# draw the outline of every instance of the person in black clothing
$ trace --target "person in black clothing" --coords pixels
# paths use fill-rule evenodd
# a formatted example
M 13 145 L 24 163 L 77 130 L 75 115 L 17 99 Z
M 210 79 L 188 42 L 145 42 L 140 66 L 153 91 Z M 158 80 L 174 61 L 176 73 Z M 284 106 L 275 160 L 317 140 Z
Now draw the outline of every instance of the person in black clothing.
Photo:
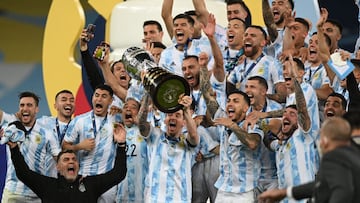
M 104 74 L 98 66 L 96 61 L 93 56 L 89 51 L 88 42 L 84 40 L 87 36 L 91 40 L 95 35 L 88 36 L 87 29 L 83 29 L 83 30 L 80 36 L 79 44 L 81 55 L 81 57 L 84 69 L 83 71 L 85 72 L 88 80 L 92 89 L 95 90 L 98 85 L 107 82 Z M 114 92 L 117 97 L 124 103 L 126 98 L 128 88 L 129 88 L 131 78 L 126 71 L 123 63 L 120 59 L 111 64 L 111 71 L 113 75 L 118 87 L 118 91 Z
M 11 158 L 15 168 L 17 177 L 30 188 L 39 196 L 43 203 L 92 203 L 92 202 L 96 203 L 99 196 L 106 191 L 123 180 L 125 178 L 127 170 L 126 163 L 126 155 L 125 151 L 126 143 L 126 132 L 124 126 L 121 124 L 115 124 L 114 131 L 114 140 L 118 145 L 115 163 L 113 169 L 104 174 L 84 177 L 78 174 L 79 168 L 79 163 L 77 160 L 75 152 L 70 150 L 59 152 L 57 163 L 58 178 L 54 178 L 41 175 L 29 169 L 16 143 L 7 142 L 11 149 Z

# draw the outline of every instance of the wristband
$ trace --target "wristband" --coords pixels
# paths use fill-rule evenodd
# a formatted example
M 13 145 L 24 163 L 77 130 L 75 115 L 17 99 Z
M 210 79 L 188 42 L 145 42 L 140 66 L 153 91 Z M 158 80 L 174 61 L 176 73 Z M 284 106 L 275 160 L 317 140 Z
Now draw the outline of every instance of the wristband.
M 126 141 L 122 142 L 118 142 L 117 145 L 120 147 L 126 147 Z
M 286 197 L 291 198 L 293 198 L 292 189 L 292 187 L 287 187 L 286 192 Z

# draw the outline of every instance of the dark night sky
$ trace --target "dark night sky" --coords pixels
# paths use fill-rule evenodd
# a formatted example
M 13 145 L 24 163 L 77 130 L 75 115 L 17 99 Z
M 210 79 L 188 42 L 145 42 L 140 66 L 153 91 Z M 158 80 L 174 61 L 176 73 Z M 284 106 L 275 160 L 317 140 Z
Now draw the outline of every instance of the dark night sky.
M 358 8 L 353 0 L 319 0 L 319 6 L 327 8 L 329 12 L 329 18 L 334 19 L 340 22 L 343 26 L 342 40 L 340 42 L 340 47 L 345 49 L 349 51 L 353 51 L 355 44 L 357 38 L 359 34 Z

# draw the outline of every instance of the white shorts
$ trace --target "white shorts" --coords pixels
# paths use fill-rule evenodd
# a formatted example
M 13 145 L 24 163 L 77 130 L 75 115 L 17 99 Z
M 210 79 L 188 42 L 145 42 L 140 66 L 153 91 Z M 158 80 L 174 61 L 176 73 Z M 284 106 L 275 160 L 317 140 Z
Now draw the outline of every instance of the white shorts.
M 241 203 L 253 203 L 254 201 L 254 194 L 253 190 L 247 192 L 241 193 L 236 193 L 226 192 L 218 190 L 215 203 Z

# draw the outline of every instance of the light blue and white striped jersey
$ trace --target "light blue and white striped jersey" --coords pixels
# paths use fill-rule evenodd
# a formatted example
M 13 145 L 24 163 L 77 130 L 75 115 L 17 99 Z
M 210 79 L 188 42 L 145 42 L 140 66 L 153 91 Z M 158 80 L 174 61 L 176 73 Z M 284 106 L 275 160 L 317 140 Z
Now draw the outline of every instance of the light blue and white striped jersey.
M 127 202 L 140 203 L 144 202 L 145 179 L 148 172 L 148 158 L 147 145 L 144 139 L 141 135 L 137 126 L 135 124 L 130 128 L 126 127 L 126 141 L 127 169 L 127 173 L 125 178 L 118 186 L 118 190 L 117 195 L 116 202 Z
M 201 90 L 192 90 L 191 93 L 192 98 L 195 103 L 195 108 L 194 113 L 196 116 L 205 115 L 206 115 L 206 110 L 207 108 L 205 100 L 203 97 L 203 96 L 200 91 Z
M 261 142 L 261 153 L 260 157 L 261 165 L 261 172 L 259 180 L 259 185 L 265 186 L 267 184 L 273 182 L 278 182 L 277 177 L 277 170 L 276 165 L 275 152 L 271 151 L 266 147 L 262 141 Z M 268 112 L 282 109 L 282 105 L 273 100 L 266 98 L 266 104 L 262 112 Z M 269 130 L 268 126 L 271 119 L 280 119 L 278 118 L 265 118 L 267 119 L 262 119 L 259 125 L 259 129 L 263 130 L 264 135 L 265 137 Z M 252 107 L 250 107 L 248 111 L 252 113 Z
M 303 131 L 300 127 L 296 130 L 295 130 L 292 136 L 286 141 L 280 145 L 276 153 L 276 160 L 278 171 L 279 188 L 285 188 L 289 186 L 294 186 L 309 182 L 314 180 L 315 176 L 309 156 L 312 145 L 314 142 L 313 138 L 306 132 Z
M 124 104 L 124 103 L 119 97 L 114 94 L 113 96 L 113 100 L 112 104 L 108 107 L 115 106 L 122 109 Z
M 144 87 L 141 82 L 137 81 L 133 79 L 132 80 L 131 85 L 128 90 L 127 93 L 126 99 L 129 98 L 133 98 L 139 102 L 140 102 L 142 98 L 145 93 L 144 91 L 145 91 Z
M 58 155 L 61 149 L 56 138 L 48 128 L 44 128 L 40 123 L 36 122 L 31 131 L 29 135 L 26 135 L 25 141 L 20 144 L 20 151 L 23 156 L 26 163 L 31 170 L 43 175 L 48 176 L 56 177 L 56 169 L 51 171 L 48 170 L 49 162 L 53 162 L 54 165 L 56 160 L 47 158 L 50 157 L 54 157 Z M 11 160 L 11 155 L 8 145 L 7 147 L 7 172 L 6 179 L 5 188 L 12 193 L 17 194 L 23 196 L 27 196 L 36 197 L 36 194 L 34 193 L 17 178 L 15 170 Z M 0 124 L 4 126 L 11 122 L 12 122 L 18 119 L 13 115 L 8 114 L 4 112 L 3 116 L 3 120 Z
M 250 191 L 254 189 L 257 185 L 258 179 L 260 175 L 260 145 L 256 150 L 252 150 L 243 144 L 237 137 L 233 132 L 230 137 L 226 131 L 225 126 L 217 126 L 217 131 L 220 136 L 220 174 L 218 179 L 215 184 L 218 189 L 225 192 L 238 193 L 242 193 Z M 263 132 L 256 125 L 253 129 L 248 128 L 248 133 L 258 134 L 262 141 L 263 136 Z M 214 118 L 226 117 L 226 114 L 220 107 L 216 113 Z M 242 121 L 238 126 L 242 127 L 243 123 Z
M 314 140 L 314 142 L 310 148 L 310 153 L 308 154 L 309 156 L 307 160 L 312 164 L 313 164 L 313 172 L 316 173 L 318 169 L 320 162 L 320 158 L 318 152 L 316 148 L 316 142 L 319 138 L 320 124 L 319 114 L 318 101 L 315 90 L 314 89 L 310 84 L 303 82 L 301 84 L 302 91 L 303 91 L 306 102 L 307 108 L 311 122 L 311 128 L 309 133 L 310 137 Z M 286 106 L 293 104 L 296 104 L 295 95 L 295 93 L 291 93 L 293 94 L 288 95 L 286 101 Z
M 320 124 L 318 106 L 318 101 L 315 90 L 314 89 L 311 85 L 303 81 L 300 85 L 304 95 L 306 102 L 307 108 L 311 121 L 311 127 L 312 133 L 311 131 L 310 135 L 314 140 L 318 139 L 319 135 Z M 296 104 L 295 95 L 295 93 L 292 93 L 287 96 L 286 101 L 286 106 Z
M 222 109 L 225 109 L 227 101 L 226 88 L 226 78 L 225 80 L 221 82 L 217 80 L 213 74 L 211 74 L 210 79 L 210 83 L 213 89 L 216 94 L 216 98 L 217 102 Z
M 278 35 L 274 42 L 273 42 L 269 45 L 264 47 L 264 51 L 266 54 L 275 58 L 278 59 L 278 58 L 282 52 L 283 46 L 283 38 L 285 29 L 277 29 Z M 266 27 L 265 30 L 267 30 Z
M 215 34 L 214 35 L 217 43 L 220 49 L 221 50 L 225 50 L 225 49 L 227 45 L 227 29 L 223 27 L 220 25 L 216 24 L 215 30 Z
M 191 202 L 192 191 L 191 176 L 192 159 L 196 149 L 188 145 L 185 135 L 182 135 L 177 142 L 167 139 L 164 132 L 157 128 L 151 127 L 149 137 L 145 138 L 147 142 L 150 155 L 149 172 L 145 184 L 145 203 L 186 203 Z
M 78 150 L 78 158 L 80 166 L 79 174 L 85 176 L 101 174 L 106 172 L 112 169 L 114 164 L 115 156 L 116 145 L 113 139 L 113 124 L 115 121 L 115 117 L 108 114 L 105 118 L 103 117 L 99 117 L 95 115 L 95 119 L 96 134 L 94 131 L 93 114 L 93 110 L 88 112 L 74 118 L 70 123 L 66 134 L 64 138 L 64 141 L 75 144 L 79 143 L 86 139 L 95 138 L 95 147 L 92 151 Z
M 68 123 L 66 123 L 59 121 L 55 121 L 57 120 L 56 117 L 48 116 L 43 116 L 38 119 L 37 120 L 37 121 L 42 127 L 47 128 L 50 130 L 55 137 L 55 139 L 56 139 L 60 149 L 61 149 L 62 140 L 66 133 L 68 127 Z M 55 173 L 54 174 L 50 176 L 54 177 L 57 177 L 57 174 L 56 163 L 52 161 L 50 161 L 54 158 L 52 156 L 48 156 L 48 160 L 50 160 L 46 162 L 48 163 L 47 167 L 49 171 L 53 171 Z M 56 129 L 59 128 L 59 131 Z M 57 128 L 57 124 L 58 122 L 58 126 Z
M 267 93 L 271 94 L 275 93 L 275 84 L 280 82 L 284 82 L 283 77 L 282 71 L 282 67 L 278 60 L 268 55 L 264 55 L 259 62 L 253 61 L 254 60 L 245 59 L 243 63 L 235 67 L 233 71 L 231 71 L 228 77 L 228 81 L 235 85 L 240 83 L 240 90 L 245 92 L 245 85 L 248 77 L 255 76 L 261 76 L 267 80 L 268 85 L 268 89 Z M 250 68 L 254 63 L 256 64 L 252 70 L 248 72 Z
M 172 73 L 176 74 L 180 76 L 183 76 L 182 67 L 182 63 L 184 58 L 185 58 L 184 54 L 185 55 L 184 51 L 180 51 L 176 49 L 176 45 L 172 45 L 162 51 L 161 56 L 159 62 L 159 66 L 166 69 L 167 70 Z M 209 57 L 208 69 L 211 70 L 213 66 L 214 62 L 214 61 L 210 44 L 208 40 L 202 40 L 201 37 L 198 41 L 198 39 L 193 39 L 190 47 L 188 47 L 187 51 L 187 55 L 194 55 L 199 56 L 200 52 L 205 52 Z
M 197 132 L 200 138 L 200 142 L 198 146 L 196 148 L 196 152 L 201 151 L 200 152 L 204 158 L 209 158 L 215 156 L 215 154 L 211 152 L 210 151 L 220 144 L 219 143 L 219 142 L 215 140 L 214 141 L 212 137 L 210 134 L 207 129 L 200 125 L 200 126 L 197 127 Z M 196 157 L 196 153 L 195 152 L 193 160 L 194 158 L 194 161 Z
M 303 77 L 305 81 L 306 82 L 310 84 L 311 84 L 314 89 L 318 89 L 322 87 L 323 85 L 328 84 L 330 85 L 330 81 L 328 77 L 325 69 L 323 65 L 322 64 L 318 66 L 312 67 L 311 68 L 310 64 L 306 64 L 308 65 L 305 65 L 305 73 Z

